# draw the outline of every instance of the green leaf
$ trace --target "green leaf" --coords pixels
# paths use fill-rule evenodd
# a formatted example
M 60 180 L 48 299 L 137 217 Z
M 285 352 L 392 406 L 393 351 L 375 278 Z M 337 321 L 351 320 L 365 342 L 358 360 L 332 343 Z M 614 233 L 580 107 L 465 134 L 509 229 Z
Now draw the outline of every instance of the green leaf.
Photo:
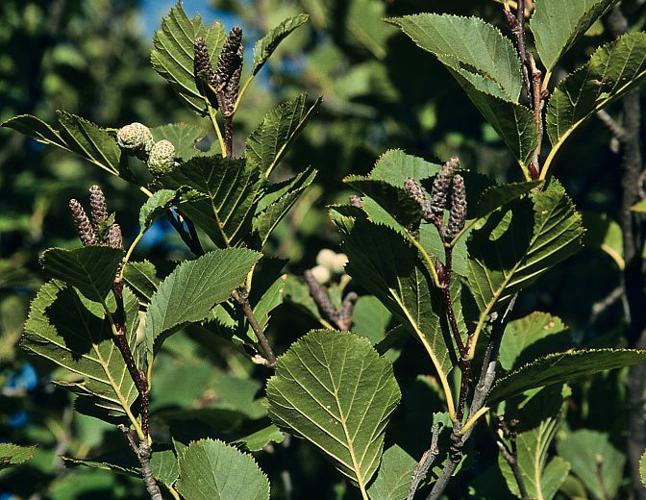
M 79 289 L 88 299 L 101 303 L 111 289 L 119 266 L 124 256 L 123 250 L 111 248 L 106 246 L 88 246 L 71 250 L 56 248 L 47 249 L 40 257 L 40 262 L 45 272 L 49 277 L 58 279 Z
M 577 39 L 587 31 L 590 26 L 610 8 L 618 0 L 581 0 L 564 2 L 560 0 L 536 0 L 534 11 L 529 25 L 532 32 L 540 59 L 544 66 L 549 70 L 553 68 L 565 52 L 569 50 Z
M 453 367 L 449 349 L 442 330 L 442 316 L 437 312 L 442 310 L 441 297 L 424 265 L 418 257 L 418 248 L 409 245 L 399 235 L 388 228 L 362 220 L 353 220 L 333 214 L 333 220 L 344 237 L 342 248 L 350 260 L 345 271 L 355 279 L 368 291 L 378 297 L 397 319 L 421 342 L 432 361 L 447 397 L 451 397 L 448 376 Z
M 528 182 L 518 182 L 492 186 L 481 193 L 477 202 L 474 213 L 475 218 L 482 218 L 499 208 L 529 192 L 540 184 L 540 181 L 532 181 Z
M 625 456 L 611 445 L 608 435 L 595 431 L 584 429 L 569 434 L 557 444 L 558 454 L 571 463 L 573 473 L 580 478 L 596 499 L 617 498 L 617 494 L 623 480 L 623 470 L 625 462 Z
M 631 207 L 631 210 L 637 212 L 642 213 L 646 213 L 646 199 L 644 199 L 635 204 Z
M 184 188 L 178 207 L 197 225 L 204 230 L 217 246 L 222 247 L 233 246 L 247 235 L 245 230 L 250 224 L 254 211 L 254 207 L 260 192 L 262 182 L 258 171 L 244 160 L 224 158 L 218 155 L 210 157 L 196 157 L 159 179 L 161 185 L 169 189 Z
M 352 314 L 352 332 L 364 337 L 369 338 L 374 345 L 384 340 L 387 330 L 392 318 L 392 314 L 381 302 L 377 297 L 371 296 L 361 296 L 355 304 Z
M 616 264 L 621 271 L 625 268 L 625 263 L 623 251 L 623 235 L 621 227 L 618 223 L 608 217 L 606 213 L 588 212 L 583 212 L 583 223 L 586 229 L 585 244 L 586 248 L 596 248 L 606 253 Z
M 548 188 L 517 200 L 490 215 L 482 227 L 473 231 L 467 244 L 469 256 L 469 287 L 481 312 L 476 331 L 481 331 L 489 315 L 497 305 L 506 301 L 515 293 L 528 285 L 548 270 L 580 249 L 583 230 L 580 217 L 560 184 L 553 180 Z
M 247 249 L 237 248 L 235 249 L 220 249 L 209 252 L 195 260 L 183 262 L 165 279 L 161 282 L 151 300 L 146 317 L 145 329 L 148 349 L 152 349 L 154 341 L 160 334 L 181 325 L 206 319 L 213 306 L 228 299 L 232 291 L 242 284 L 249 272 L 262 255 Z
M 535 360 L 504 376 L 495 383 L 488 397 L 489 402 L 499 401 L 521 393 L 529 389 L 565 382 L 580 377 L 591 375 L 602 371 L 624 367 L 646 362 L 646 350 L 628 349 L 611 349 L 577 350 L 572 349 L 565 352 L 553 353 Z
M 256 75 L 271 56 L 281 42 L 294 31 L 309 21 L 309 15 L 301 13 L 296 16 L 285 19 L 277 26 L 270 30 L 267 34 L 257 41 L 253 51 L 254 53 L 252 71 L 252 75 Z
M 269 500 L 269 482 L 252 457 L 218 440 L 203 439 L 192 443 L 179 453 L 179 478 L 176 484 L 177 491 L 187 500 L 241 499 L 250 500 Z
M 115 174 L 119 172 L 119 165 L 121 153 L 115 138 L 106 131 L 95 124 L 79 116 L 63 111 L 57 111 L 58 120 L 62 128 L 59 133 L 70 149 L 76 152 L 90 161 Z
M 262 450 L 271 443 L 281 444 L 285 438 L 285 434 L 276 426 L 270 423 L 270 425 L 259 430 L 253 433 L 238 439 L 235 443 L 238 443 L 242 445 L 249 451 L 253 452 Z
M 384 452 L 377 477 L 368 490 L 368 494 L 371 500 L 405 500 L 408 496 L 413 470 L 416 465 L 416 461 L 407 453 L 397 445 L 394 445 Z
M 24 463 L 32 459 L 36 448 L 36 446 L 20 446 L 10 443 L 0 443 L 0 470 L 16 465 Z
M 307 122 L 318 108 L 321 102 L 321 98 L 317 99 L 311 106 L 307 107 L 307 94 L 301 94 L 294 99 L 282 102 L 268 113 L 248 138 L 245 150 L 245 155 L 249 164 L 260 170 L 266 179 L 286 153 L 289 146 L 300 133 Z
M 522 87 L 520 60 L 512 42 L 501 34 L 497 28 L 476 17 L 464 17 L 424 13 L 396 18 L 392 18 L 387 21 L 396 25 L 420 47 L 439 57 L 447 56 L 453 59 L 462 67 L 490 82 L 495 89 L 498 96 L 510 102 L 517 103 Z
M 384 432 L 390 415 L 399 402 L 401 394 L 389 362 L 379 357 L 368 340 L 346 332 L 324 331 L 312 331 L 293 344 L 285 354 L 279 357 L 275 375 L 270 378 L 267 385 L 268 407 L 271 418 L 277 424 L 303 437 L 318 447 L 332 459 L 340 471 L 358 484 L 363 492 L 378 467 L 383 448 Z
M 639 82 L 646 74 L 646 32 L 627 33 L 615 41 L 597 49 L 586 65 L 560 81 L 549 100 L 546 119 L 548 135 L 553 146 L 559 145 L 582 123 L 593 114 L 627 91 Z
M 441 165 L 429 162 L 421 158 L 407 154 L 401 150 L 397 149 L 393 149 L 387 151 L 380 156 L 368 177 L 373 180 L 383 181 L 395 187 L 401 188 L 408 177 L 412 178 L 419 183 L 422 180 L 432 177 L 440 171 Z
M 120 150 L 114 138 L 105 130 L 91 122 L 73 114 L 58 110 L 58 119 L 61 126 L 60 131 L 36 117 L 31 115 L 19 115 L 2 122 L 0 126 L 14 129 L 44 144 L 52 145 L 77 154 L 114 175 L 119 175 Z
M 179 468 L 177 459 L 174 452 L 169 449 L 165 450 L 155 450 L 151 456 L 150 463 L 152 469 L 153 475 L 157 481 L 159 481 L 168 487 L 171 487 L 179 477 Z
M 261 247 L 267 242 L 273 230 L 289 211 L 294 204 L 315 179 L 318 172 L 312 168 L 308 168 L 307 170 L 284 182 L 271 185 L 265 187 L 266 192 L 263 197 L 259 200 L 255 215 L 252 224 L 253 230 L 258 236 Z
M 184 162 L 189 160 L 195 156 L 208 154 L 206 152 L 196 148 L 196 145 L 202 141 L 207 135 L 203 127 L 181 123 L 174 123 L 160 126 L 151 129 L 152 134 L 155 142 L 162 140 L 168 140 L 174 145 L 176 158 Z M 209 154 L 213 154 L 219 151 L 209 151 Z
M 104 419 L 111 416 L 123 417 L 128 413 L 137 396 L 137 391 L 124 362 L 112 338 L 109 322 L 104 317 L 103 313 L 82 297 L 72 287 L 66 287 L 59 282 L 54 281 L 43 285 L 32 303 L 22 343 L 24 348 L 66 369 L 68 374 L 55 380 L 58 384 L 66 387 L 90 401 Z M 124 306 L 127 312 L 137 306 L 137 298 L 124 286 Z M 136 323 L 129 322 L 127 326 L 128 341 L 133 351 L 136 343 Z
M 568 330 L 559 318 L 543 312 L 534 312 L 524 317 L 513 321 L 506 325 L 499 351 L 499 360 L 501 367 L 507 372 L 519 364 L 519 358 L 523 359 L 527 359 L 527 353 L 531 351 L 533 346 L 538 342 L 553 335 L 561 334 Z M 554 346 L 550 343 L 553 352 Z
M 162 189 L 155 192 L 152 197 L 148 198 L 139 211 L 139 218 L 140 232 L 146 231 L 152 224 L 155 218 L 160 214 L 164 212 L 171 207 L 177 196 L 176 190 Z
M 562 387 L 554 387 L 550 390 L 539 391 L 528 400 L 523 401 L 518 410 L 506 408 L 505 415 L 506 420 L 516 419 L 521 427 L 516 429 L 516 456 L 518 467 L 523 479 L 529 498 L 536 499 L 551 500 L 557 492 L 568 474 L 570 467 L 568 463 L 560 457 L 553 457 L 548 463 L 548 452 L 562 420 L 565 412 L 564 400 Z M 510 490 L 516 497 L 522 497 L 511 467 L 500 453 L 498 459 L 498 464 Z
M 450 15 L 420 14 L 388 20 L 401 28 L 417 45 L 433 54 L 445 65 L 460 84 L 474 104 L 497 131 L 520 163 L 525 168 L 536 147 L 538 139 L 531 111 L 518 103 L 522 85 L 520 62 L 512 42 L 501 34 L 497 28 L 476 17 L 467 18 Z
M 162 77 L 166 79 L 185 101 L 197 112 L 203 112 L 206 106 L 206 102 L 199 88 L 194 72 L 194 44 L 195 38 L 200 37 L 204 38 L 209 50 L 209 59 L 214 68 L 217 64 L 217 59 L 225 39 L 225 33 L 223 25 L 218 22 L 213 23 L 210 27 L 206 27 L 199 16 L 189 19 L 184 11 L 179 1 L 162 20 L 161 26 L 156 32 L 153 38 L 153 48 L 151 52 L 151 60 L 153 67 Z
M 160 280 L 157 276 L 155 266 L 150 262 L 146 260 L 140 262 L 135 261 L 131 261 L 127 263 L 124 269 L 124 278 L 127 284 L 140 296 L 146 299 L 148 303 L 156 290 Z

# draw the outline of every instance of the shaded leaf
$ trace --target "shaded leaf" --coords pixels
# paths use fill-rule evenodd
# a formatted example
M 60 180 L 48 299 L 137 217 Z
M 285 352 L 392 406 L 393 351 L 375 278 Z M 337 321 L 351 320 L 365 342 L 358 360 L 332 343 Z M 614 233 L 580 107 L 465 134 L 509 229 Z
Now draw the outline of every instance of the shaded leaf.
M 549 101 L 546 119 L 548 134 L 553 147 L 563 141 L 582 123 L 593 114 L 627 91 L 640 81 L 646 73 L 646 32 L 627 33 L 615 41 L 597 49 L 586 65 L 559 82 Z
M 149 261 L 145 260 L 140 262 L 134 261 L 129 261 L 124 268 L 124 278 L 127 284 L 140 296 L 146 299 L 146 302 L 149 302 L 157 287 L 160 281 L 156 274 L 156 267 Z
M 124 256 L 123 250 L 111 248 L 106 246 L 88 246 L 71 250 L 56 248 L 47 249 L 40 257 L 40 262 L 45 272 L 49 277 L 58 279 L 77 288 L 90 300 L 102 302 L 112 287 L 117 270 Z
M 257 207 L 252 226 L 254 231 L 259 236 L 261 246 L 265 244 L 272 232 L 298 199 L 312 183 L 316 177 L 317 171 L 309 167 L 308 169 L 289 180 L 282 183 L 270 185 L 265 188 L 266 192 L 259 202 Z
M 187 500 L 239 499 L 252 500 L 269 500 L 269 482 L 252 457 L 218 440 L 203 439 L 191 443 L 179 453 L 179 478 L 176 485 L 177 491 Z
M 109 322 L 104 317 L 102 310 L 98 310 L 80 296 L 74 289 L 54 281 L 43 285 L 32 303 L 22 342 L 24 348 L 66 369 L 67 376 L 56 379 L 57 383 L 70 389 L 85 398 L 85 402 L 91 402 L 98 412 L 96 416 L 125 416 L 138 395 L 126 366 L 112 338 Z M 127 312 L 137 305 L 137 298 L 124 286 L 124 306 Z M 136 325 L 130 325 L 127 329 L 129 343 L 133 351 L 136 343 Z
M 569 434 L 558 442 L 557 447 L 559 455 L 570 462 L 572 468 L 572 472 L 582 480 L 586 487 L 596 499 L 617 498 L 617 494 L 623 479 L 623 470 L 626 458 L 623 454 L 613 447 L 607 434 L 591 430 L 583 429 Z
M 576 40 L 587 31 L 590 26 L 612 6 L 618 0 L 588 0 L 564 2 L 560 0 L 538 0 L 535 4 L 534 12 L 529 25 L 532 32 L 540 59 L 547 70 L 551 70 L 566 51 L 570 49 Z
M 283 157 L 292 141 L 298 136 L 307 122 L 318 108 L 321 102 L 321 98 L 317 99 L 311 106 L 307 107 L 307 94 L 301 94 L 297 97 L 281 103 L 270 111 L 248 138 L 245 149 L 245 154 L 249 164 L 260 170 L 266 179 Z
M 399 402 L 401 394 L 389 363 L 378 355 L 368 340 L 347 332 L 313 331 L 293 344 L 285 354 L 279 357 L 275 374 L 267 383 L 267 392 L 270 416 L 274 422 L 305 438 L 332 458 L 339 470 L 354 481 L 364 490 L 377 469 L 383 448 L 384 432 L 389 416 Z
M 203 127 L 181 123 L 173 123 L 152 128 L 151 130 L 155 142 L 162 140 L 168 140 L 175 146 L 175 156 L 182 161 L 187 161 L 196 156 L 206 154 L 208 152 L 195 148 L 207 135 Z M 219 151 L 209 151 L 208 154 L 213 154 Z M 210 145 L 211 149 L 218 144 Z
M 253 452 L 261 450 L 271 443 L 281 444 L 285 439 L 285 435 L 279 428 L 272 424 L 269 425 L 253 433 L 237 439 L 236 442 L 244 446 L 248 450 Z
M 247 235 L 244 230 L 250 224 L 261 185 L 260 172 L 244 160 L 224 158 L 218 155 L 210 157 L 195 157 L 170 173 L 159 178 L 160 184 L 166 188 L 173 189 L 185 188 L 177 206 L 220 247 L 233 246 Z
M 368 493 L 371 500 L 405 500 L 408 495 L 413 470 L 417 464 L 415 460 L 407 453 L 397 445 L 394 445 L 384 452 L 377 477 L 368 490 Z
M 502 400 L 530 389 L 565 382 L 580 377 L 591 375 L 602 371 L 624 367 L 646 362 L 646 350 L 628 349 L 610 349 L 576 350 L 572 349 L 565 352 L 553 353 L 533 361 L 502 377 L 495 383 L 488 397 L 491 402 Z

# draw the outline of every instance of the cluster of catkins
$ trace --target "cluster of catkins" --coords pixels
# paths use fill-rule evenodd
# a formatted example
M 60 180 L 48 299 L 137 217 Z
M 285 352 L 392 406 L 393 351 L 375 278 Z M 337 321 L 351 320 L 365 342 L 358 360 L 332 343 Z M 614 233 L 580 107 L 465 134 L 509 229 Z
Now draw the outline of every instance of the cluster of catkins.
M 235 110 L 235 105 L 238 98 L 243 59 L 242 29 L 236 26 L 232 28 L 225 41 L 219 56 L 215 70 L 210 62 L 209 51 L 206 41 L 201 37 L 196 38 L 194 44 L 194 69 L 196 76 L 207 86 L 209 100 L 214 108 L 219 109 L 225 117 L 231 117 Z
M 411 197 L 419 203 L 423 219 L 435 225 L 446 243 L 450 243 L 464 228 L 466 217 L 467 205 L 464 178 L 456 172 L 460 165 L 459 159 L 454 157 L 446 162 L 436 176 L 433 183 L 430 202 L 415 180 L 411 178 L 406 179 L 405 188 Z M 451 199 L 450 204 L 450 212 L 448 223 L 444 224 L 444 211 L 447 207 L 449 194 Z
M 104 193 L 98 185 L 94 185 L 89 189 L 90 197 L 90 209 L 91 221 L 79 200 L 71 199 L 69 203 L 70 210 L 73 220 L 81 241 L 84 246 L 95 245 L 105 245 L 119 249 L 123 249 L 123 241 L 121 227 L 115 222 L 110 223 L 106 199 Z
M 155 142 L 152 133 L 148 127 L 138 122 L 134 122 L 119 129 L 117 133 L 117 142 L 120 148 L 127 154 L 135 156 L 145 162 L 149 170 L 153 176 L 157 177 L 172 170 L 175 164 L 175 147 L 169 140 L 162 140 Z

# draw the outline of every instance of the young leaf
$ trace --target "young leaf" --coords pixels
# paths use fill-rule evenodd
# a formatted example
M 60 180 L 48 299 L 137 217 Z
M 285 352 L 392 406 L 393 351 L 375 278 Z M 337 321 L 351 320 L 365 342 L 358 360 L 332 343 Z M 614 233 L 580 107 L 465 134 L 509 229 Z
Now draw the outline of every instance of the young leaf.
M 549 101 L 546 120 L 548 134 L 554 150 L 582 123 L 593 114 L 623 94 L 639 82 L 646 74 L 646 32 L 627 33 L 613 42 L 597 49 L 586 65 L 568 76 L 558 84 Z
M 497 28 L 476 17 L 469 18 L 450 15 L 442 15 L 426 13 L 395 18 L 387 20 L 397 26 L 421 48 L 439 57 L 446 56 L 453 59 L 462 67 L 494 84 L 500 90 L 500 97 L 512 103 L 517 103 L 522 86 L 521 70 L 519 58 L 511 40 L 503 36 Z
M 377 477 L 368 490 L 368 494 L 371 500 L 405 500 L 408 496 L 411 480 L 413 470 L 416 465 L 416 461 L 407 453 L 397 445 L 394 445 L 384 452 Z
M 55 146 L 70 152 L 76 153 L 103 169 L 115 175 L 119 174 L 120 151 L 114 138 L 98 126 L 78 116 L 65 112 L 58 111 L 58 118 L 62 128 L 58 130 L 33 115 L 19 115 L 2 122 L 0 126 L 14 129 L 44 144 Z
M 0 470 L 16 465 L 24 463 L 32 459 L 36 448 L 36 446 L 20 446 L 10 443 L 0 443 Z
M 203 37 L 210 51 L 209 58 L 211 63 L 217 66 L 217 59 L 225 39 L 225 33 L 223 25 L 218 22 L 213 23 L 211 27 L 206 27 L 198 15 L 190 21 L 183 9 L 182 5 L 179 1 L 162 20 L 161 27 L 155 34 L 153 40 L 153 48 L 151 52 L 151 61 L 154 68 L 160 75 L 168 81 L 171 85 L 190 106 L 198 112 L 203 112 L 206 106 L 205 100 L 199 90 L 194 73 L 194 42 L 197 37 Z
M 301 94 L 295 99 L 283 102 L 269 112 L 258 126 L 251 134 L 247 141 L 245 155 L 249 164 L 260 170 L 266 179 L 270 174 L 283 157 L 292 141 L 298 136 L 309 119 L 318 108 L 321 102 L 321 98 L 317 99 L 311 106 L 307 107 L 307 94 Z
M 581 479 L 595 498 L 617 498 L 617 494 L 622 481 L 625 456 L 611 445 L 607 435 L 596 431 L 582 429 L 567 435 L 564 439 L 560 440 L 557 446 L 558 453 L 571 464 L 572 472 Z
M 168 189 L 162 189 L 155 192 L 152 197 L 148 198 L 139 211 L 139 219 L 140 231 L 144 231 L 150 228 L 155 218 L 169 208 L 172 204 L 177 196 L 177 191 Z
M 469 259 L 468 283 L 481 313 L 476 332 L 481 331 L 489 314 L 499 304 L 507 300 L 517 291 L 525 287 L 555 265 L 571 255 L 580 248 L 583 231 L 580 215 L 576 212 L 563 187 L 553 180 L 545 191 L 533 193 L 529 196 L 515 201 L 490 215 L 483 227 L 472 232 L 468 243 Z
M 294 31 L 309 21 L 309 15 L 302 13 L 296 16 L 283 20 L 280 24 L 267 33 L 265 36 L 258 40 L 254 48 L 254 54 L 252 71 L 252 75 L 256 75 L 271 56 L 281 42 Z
M 562 420 L 565 412 L 563 387 L 556 386 L 548 390 L 543 390 L 534 395 L 528 400 L 524 400 L 518 409 L 507 406 L 505 412 L 506 420 L 517 419 L 520 428 L 516 428 L 516 460 L 530 499 L 551 500 L 557 492 L 568 474 L 570 467 L 568 463 L 560 457 L 554 457 L 548 462 L 548 452 Z M 498 461 L 501 472 L 504 477 L 511 492 L 518 497 L 521 496 L 517 481 L 508 462 L 499 454 Z
M 421 158 L 407 154 L 401 150 L 397 149 L 393 149 L 387 151 L 380 156 L 368 177 L 373 180 L 386 182 L 392 186 L 399 188 L 403 186 L 404 180 L 409 177 L 418 182 L 425 179 L 432 177 L 440 171 L 441 165 L 429 162 Z
M 207 154 L 207 152 L 197 149 L 194 147 L 205 138 L 206 133 L 202 126 L 189 125 L 184 123 L 174 123 L 160 126 L 151 129 L 152 134 L 155 142 L 162 140 L 168 140 L 174 145 L 176 158 L 180 159 L 181 161 L 185 162 L 196 156 Z M 214 154 L 219 152 L 219 150 L 212 150 L 215 145 L 217 148 L 217 141 L 211 148 L 208 153 L 209 154 Z
M 221 247 L 233 246 L 246 236 L 244 229 L 250 224 L 253 211 L 261 186 L 259 171 L 241 159 L 232 159 L 213 156 L 211 157 L 196 157 L 190 160 L 177 169 L 159 179 L 160 184 L 166 188 L 173 189 L 186 188 L 179 202 L 179 206 L 193 222 L 205 231 L 215 244 Z
M 205 319 L 214 305 L 227 300 L 234 289 L 242 284 L 247 275 L 262 255 L 248 249 L 237 248 L 235 249 L 220 249 L 212 251 L 194 260 L 183 262 L 159 285 L 151 300 L 146 317 L 145 333 L 148 348 L 152 350 L 154 340 L 162 333 L 180 325 Z
M 176 484 L 177 491 L 187 500 L 239 499 L 252 500 L 269 500 L 269 482 L 252 457 L 218 440 L 203 439 L 191 443 L 179 453 L 178 461 L 179 465 L 179 478 Z
M 119 164 L 121 153 L 115 138 L 106 131 L 95 124 L 79 116 L 63 111 L 57 112 L 59 122 L 62 127 L 60 134 L 70 149 L 76 152 L 90 161 L 115 174 L 119 173 Z
M 245 447 L 249 451 L 254 452 L 259 451 L 266 447 L 268 444 L 273 443 L 279 444 L 283 442 L 285 438 L 285 434 L 281 432 L 279 428 L 272 424 L 248 435 L 240 438 L 234 444 L 240 444 Z
M 68 370 L 70 376 L 56 380 L 58 384 L 67 387 L 81 396 L 95 408 L 95 415 L 105 419 L 111 416 L 126 416 L 137 396 L 137 391 L 124 362 L 113 340 L 108 321 L 89 304 L 75 290 L 56 281 L 52 281 L 42 286 L 32 303 L 22 343 L 24 348 Z M 124 290 L 124 305 L 127 311 L 138 301 L 126 286 Z M 136 341 L 135 324 L 128 328 L 128 341 L 134 351 Z
M 117 270 L 124 256 L 123 250 L 111 248 L 106 246 L 89 246 L 70 250 L 58 248 L 52 248 L 45 251 L 40 258 L 40 262 L 45 272 L 49 277 L 58 279 L 79 289 L 88 299 L 98 302 L 102 302 L 112 287 Z
M 392 412 L 399 402 L 401 394 L 389 362 L 379 357 L 368 340 L 347 332 L 313 331 L 293 344 L 287 352 L 278 359 L 276 373 L 267 384 L 268 407 L 270 415 L 275 423 L 303 437 L 318 447 L 332 459 L 340 471 L 356 482 L 365 495 L 366 486 L 377 469 L 382 453 L 385 427 Z
M 282 183 L 273 184 L 265 187 L 266 192 L 263 197 L 259 200 L 254 218 L 252 224 L 253 231 L 258 235 L 261 247 L 266 243 L 274 229 L 289 211 L 294 204 L 315 179 L 318 172 L 311 168 L 308 169 L 289 180 Z
M 124 269 L 124 278 L 127 284 L 140 296 L 144 298 L 146 302 L 149 302 L 157 287 L 160 281 L 157 277 L 155 266 L 150 262 L 146 260 L 139 262 L 135 261 L 131 261 L 127 263 Z
M 538 0 L 535 4 L 534 12 L 531 19 L 530 26 L 541 62 L 549 71 L 553 68 L 565 52 L 569 50 L 577 39 L 587 31 L 590 26 L 610 8 L 618 0 L 586 0 L 582 1 Z
M 488 397 L 489 402 L 500 401 L 521 393 L 529 389 L 560 383 L 606 370 L 620 368 L 646 362 L 646 350 L 628 349 L 611 349 L 572 350 L 550 354 L 525 365 L 499 379 L 494 385 Z

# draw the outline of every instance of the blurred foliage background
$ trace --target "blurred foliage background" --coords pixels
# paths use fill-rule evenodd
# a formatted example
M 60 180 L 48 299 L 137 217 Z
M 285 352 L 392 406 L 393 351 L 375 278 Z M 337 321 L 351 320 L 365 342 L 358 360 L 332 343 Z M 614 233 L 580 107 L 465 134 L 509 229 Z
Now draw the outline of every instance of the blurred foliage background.
M 366 173 L 385 150 L 395 147 L 436 162 L 457 154 L 466 168 L 507 180 L 520 180 L 520 171 L 491 127 L 487 126 L 453 79 L 440 65 L 381 20 L 386 17 L 430 10 L 483 17 L 506 32 L 499 2 L 488 0 L 223 0 L 186 2 L 188 13 L 243 26 L 247 48 L 260 35 L 286 17 L 306 11 L 312 22 L 289 38 L 252 88 L 237 117 L 238 137 L 244 137 L 276 102 L 304 91 L 325 99 L 286 161 L 295 172 L 311 165 L 321 170 L 316 185 L 301 199 L 273 237 L 271 254 L 290 260 L 286 270 L 296 275 L 315 265 L 318 251 L 337 247 L 337 236 L 327 220 L 326 206 L 352 195 L 340 182 L 345 175 Z M 110 426 L 72 411 L 72 396 L 48 382 L 52 367 L 28 358 L 16 348 L 30 298 L 40 283 L 37 259 L 42 248 L 71 241 L 75 235 L 66 207 L 70 197 L 84 197 L 90 184 L 101 183 L 129 241 L 137 232 L 137 212 L 144 196 L 123 182 L 70 155 L 40 145 L 19 134 L 2 129 L 0 137 L 0 440 L 39 445 L 35 459 L 26 466 L 0 473 L 0 498 L 142 498 L 144 486 L 127 476 L 96 469 L 66 466 L 59 456 L 89 457 L 126 448 Z M 193 119 L 180 100 L 149 65 L 150 37 L 170 2 L 119 0 L 1 0 L 0 5 L 0 121 L 19 113 L 32 113 L 49 122 L 59 108 L 79 114 L 105 127 L 117 127 L 135 120 L 151 126 Z M 582 127 L 561 154 L 555 172 L 584 214 L 589 231 L 587 248 L 526 292 L 515 312 L 519 317 L 536 308 L 560 316 L 570 328 L 573 342 L 615 347 L 623 342 L 623 312 L 620 297 L 621 231 L 617 223 L 621 196 L 619 158 L 610 133 L 599 120 Z M 260 387 L 250 362 L 196 331 L 174 336 L 164 347 L 153 395 L 153 408 L 193 407 L 217 410 L 199 424 L 207 434 L 234 436 L 253 428 L 260 411 L 253 400 Z M 306 446 L 287 441 L 257 458 L 269 475 L 276 498 L 350 498 L 351 493 L 329 465 Z M 624 407 L 623 373 L 615 373 L 576 387 L 567 424 L 609 433 L 612 445 L 620 452 L 625 448 Z M 406 424 L 426 429 L 433 409 L 425 402 L 435 394 L 428 367 L 411 342 L 395 364 L 398 377 L 414 396 L 403 402 Z M 271 336 L 279 352 L 316 323 L 288 300 L 273 313 Z M 163 267 L 163 260 L 188 254 L 169 226 L 159 222 L 147 235 L 140 254 Z M 611 38 L 599 22 L 566 58 L 563 72 L 583 62 L 592 48 Z M 642 29 L 646 13 L 643 0 L 627 0 L 621 5 L 633 29 Z M 424 442 L 408 442 L 408 452 L 418 457 Z M 485 494 L 464 485 L 464 496 Z M 289 462 L 284 447 L 293 447 Z M 617 116 L 621 104 L 609 111 Z

